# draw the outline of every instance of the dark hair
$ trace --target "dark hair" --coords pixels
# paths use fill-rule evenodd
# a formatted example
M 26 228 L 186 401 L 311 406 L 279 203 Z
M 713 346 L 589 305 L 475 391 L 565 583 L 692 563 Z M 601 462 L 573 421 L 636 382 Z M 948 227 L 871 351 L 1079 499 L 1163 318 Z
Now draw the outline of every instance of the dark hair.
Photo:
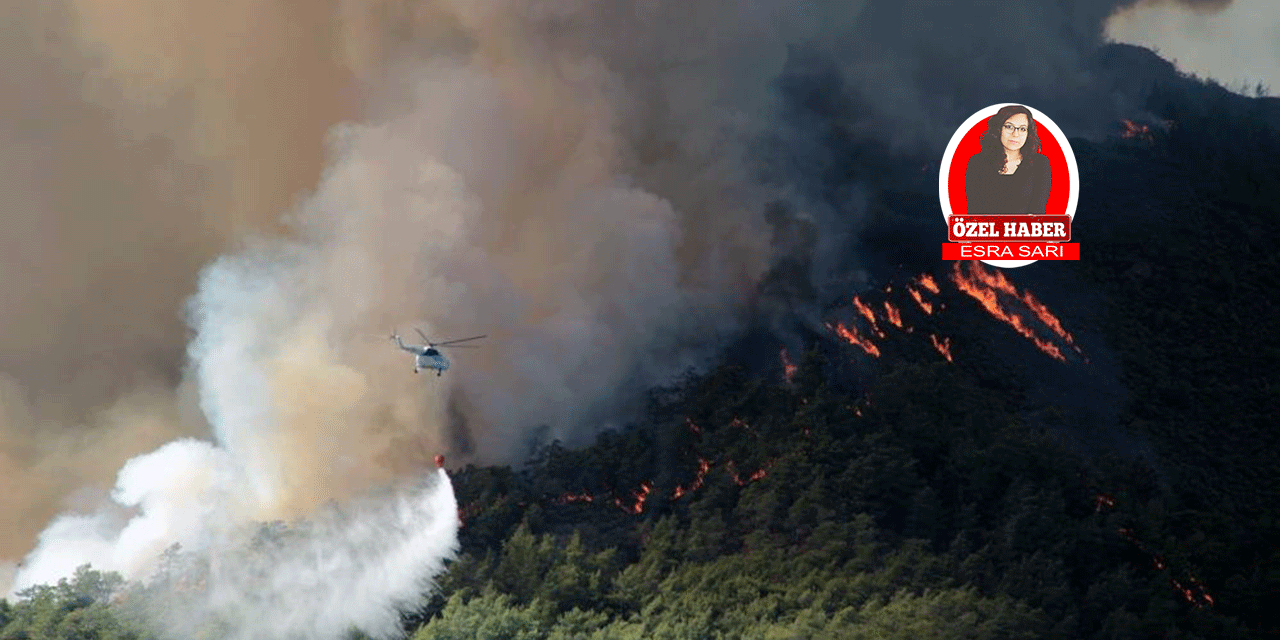
M 1001 140 L 1002 126 L 1013 116 L 1020 113 L 1027 117 L 1028 127 L 1026 138 L 1021 150 L 1024 161 L 1029 160 L 1028 166 L 1036 161 L 1034 154 L 1039 153 L 1041 146 L 1034 118 L 1029 109 L 1020 105 L 1009 105 L 1002 108 L 988 120 L 987 130 L 980 139 L 981 151 L 980 150 L 981 165 L 990 167 L 991 172 L 999 172 L 1005 163 L 1006 156 Z

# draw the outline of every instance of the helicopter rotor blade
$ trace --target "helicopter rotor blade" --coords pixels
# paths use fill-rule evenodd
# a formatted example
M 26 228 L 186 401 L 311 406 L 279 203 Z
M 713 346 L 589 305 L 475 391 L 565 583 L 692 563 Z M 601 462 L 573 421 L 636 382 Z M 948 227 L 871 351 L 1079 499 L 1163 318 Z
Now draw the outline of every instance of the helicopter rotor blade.
M 431 345 L 433 344 L 427 336 L 419 329 L 415 327 L 415 331 L 422 337 L 424 341 Z
M 462 348 L 470 348 L 477 349 L 482 347 L 476 345 L 435 345 L 438 346 L 446 346 L 451 349 Z
M 487 335 L 480 335 L 467 338 L 451 340 L 439 343 L 437 343 L 438 346 L 445 345 L 449 345 L 468 341 L 475 340 L 487 337 Z

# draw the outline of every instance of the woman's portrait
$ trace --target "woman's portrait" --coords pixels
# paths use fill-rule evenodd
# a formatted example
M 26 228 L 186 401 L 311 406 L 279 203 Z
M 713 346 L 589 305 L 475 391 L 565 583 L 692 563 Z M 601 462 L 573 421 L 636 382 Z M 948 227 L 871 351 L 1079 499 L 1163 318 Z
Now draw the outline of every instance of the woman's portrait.
M 981 151 L 970 157 L 965 174 L 965 189 L 968 214 L 1045 214 L 1050 193 L 1052 177 L 1048 158 L 1041 153 L 1041 144 L 1031 112 L 1025 106 L 1009 105 L 1002 108 L 988 120 L 988 128 L 981 138 Z

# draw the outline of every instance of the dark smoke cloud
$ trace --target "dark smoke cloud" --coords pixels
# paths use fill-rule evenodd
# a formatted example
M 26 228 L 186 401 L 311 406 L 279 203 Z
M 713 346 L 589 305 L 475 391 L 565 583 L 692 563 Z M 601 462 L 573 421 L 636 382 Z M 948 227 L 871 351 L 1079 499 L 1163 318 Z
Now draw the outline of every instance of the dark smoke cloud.
M 739 328 L 769 267 L 791 258 L 789 244 L 770 241 L 788 216 L 811 230 L 810 285 L 819 288 L 858 260 L 847 251 L 864 215 L 860 184 L 877 178 L 857 165 L 840 167 L 813 132 L 823 126 L 881 144 L 885 153 L 939 155 L 946 138 L 969 113 L 994 102 L 1024 101 L 1083 131 L 1130 107 L 1122 96 L 1094 95 L 1086 60 L 1101 38 L 1103 20 L 1125 2 L 762 2 L 636 2 L 463 0 L 312 3 L 73 0 L 7 9 L 2 41 L 0 187 L 8 209 L 0 265 L 0 348 L 0 463 L 12 481 L 0 557 L 17 558 L 77 485 L 106 485 L 123 460 L 181 434 L 212 434 L 224 453 L 246 463 L 260 517 L 292 516 L 389 478 L 409 463 L 386 457 L 409 439 L 440 450 L 462 441 L 474 461 L 501 461 L 521 453 L 528 429 L 547 423 L 554 437 L 577 439 L 611 423 L 642 388 L 703 360 Z M 438 337 L 490 333 L 490 348 L 457 354 L 457 368 L 426 393 L 401 355 L 363 338 L 414 321 Z M 830 109 L 797 109 L 779 77 L 818 79 L 832 96 Z M 779 162 L 760 151 L 762 139 L 794 159 L 823 158 L 843 187 L 833 196 L 805 162 Z M 179 313 L 193 294 L 189 327 Z M 189 330 L 199 332 L 186 365 Z

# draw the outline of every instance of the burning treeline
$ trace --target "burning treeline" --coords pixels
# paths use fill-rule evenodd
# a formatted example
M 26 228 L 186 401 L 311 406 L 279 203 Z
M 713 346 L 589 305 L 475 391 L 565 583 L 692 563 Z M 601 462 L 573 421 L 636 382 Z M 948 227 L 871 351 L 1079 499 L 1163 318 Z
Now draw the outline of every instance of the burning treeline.
M 871 302 L 869 296 L 853 296 L 851 320 L 828 322 L 827 326 L 837 337 L 873 357 L 882 356 L 881 346 L 895 333 L 902 336 L 926 334 L 929 346 L 948 362 L 954 362 L 952 338 L 921 322 L 921 318 L 932 317 L 947 309 L 942 286 L 931 274 L 920 274 L 898 290 L 891 284 L 883 288 L 879 300 Z M 1062 321 L 1030 292 L 1020 290 L 1000 272 L 985 269 L 978 262 L 966 267 L 957 262 L 948 277 L 955 289 L 977 301 L 988 314 L 1007 325 L 1053 359 L 1066 362 L 1069 354 L 1083 355 L 1073 335 L 1064 328 Z M 550 504 L 560 507 L 576 504 L 605 504 L 631 514 L 641 514 L 655 497 L 653 481 L 646 481 L 633 488 L 613 488 L 598 492 L 584 491 L 567 492 L 550 498 Z M 700 489 L 714 468 L 722 469 L 735 485 L 743 486 L 766 477 L 772 460 L 753 470 L 744 470 L 732 459 L 714 460 L 705 453 L 698 453 L 691 479 L 676 486 L 665 498 L 674 501 Z M 799 369 L 785 348 L 778 353 L 784 376 L 789 383 Z M 726 423 L 725 428 L 740 430 L 745 437 L 760 438 L 759 434 L 747 421 L 734 417 Z M 703 427 L 686 417 L 685 422 L 691 434 L 700 439 L 704 433 Z M 861 407 L 852 407 L 854 414 L 861 417 Z M 805 428 L 801 435 L 809 436 L 809 429 Z
M 955 289 L 976 301 L 987 314 L 1006 325 L 1050 358 L 1064 363 L 1074 355 L 1089 363 L 1072 334 L 1066 330 L 1062 321 L 1028 290 L 1020 290 L 1003 273 L 984 268 L 980 262 L 955 262 L 948 276 Z M 913 334 L 915 326 L 903 320 L 902 308 L 914 306 L 924 318 L 932 317 L 947 307 L 941 298 L 942 289 L 931 274 L 921 274 L 906 285 L 907 296 L 893 296 L 894 286 L 889 284 L 882 291 L 883 299 L 877 303 L 869 303 L 860 296 L 854 296 L 851 300 L 853 321 L 827 323 L 827 327 L 837 336 L 869 356 L 878 358 L 883 354 L 878 345 L 889 339 L 885 326 L 894 327 L 900 335 Z M 1194 607 L 1212 607 L 1216 602 L 1193 572 L 1186 572 L 1184 578 L 1169 575 L 1170 584 L 1179 597 Z M 1130 527 L 1121 527 L 1116 531 L 1150 559 L 1151 567 L 1157 571 L 1172 571 L 1165 560 L 1146 546 Z M 954 362 L 951 338 L 929 330 L 930 345 L 948 362 Z M 1115 497 L 1100 493 L 1095 496 L 1095 513 L 1115 507 Z M 784 371 L 788 381 L 795 373 L 784 349 L 783 355 Z M 852 407 L 854 414 L 862 417 L 861 407 Z
M 741 487 L 766 477 L 773 460 L 766 461 L 761 467 L 752 471 L 741 469 L 738 463 L 728 457 L 708 457 L 704 454 L 698 453 L 695 468 L 689 471 L 692 478 L 675 486 L 668 495 L 659 496 L 654 493 L 654 483 L 650 481 L 641 482 L 635 489 L 623 489 L 613 488 L 598 492 L 585 491 L 567 492 L 550 498 L 549 503 L 557 508 L 573 504 L 602 504 L 619 509 L 624 513 L 636 515 L 642 514 L 654 498 L 662 497 L 669 501 L 676 501 L 699 490 L 714 468 L 720 468 L 734 484 Z M 724 427 L 728 429 L 739 430 L 758 439 L 760 435 L 746 422 L 738 418 L 733 418 Z M 686 417 L 685 424 L 695 440 L 700 440 L 705 431 L 692 420 Z M 479 505 L 471 505 L 458 511 L 463 521 L 477 512 Z
M 934 318 L 947 308 L 938 282 L 931 274 L 921 274 L 905 285 L 905 294 L 896 293 L 892 283 L 876 294 L 881 299 L 869 303 L 870 295 L 862 294 L 853 296 L 847 319 L 828 322 L 825 326 L 837 337 L 872 357 L 881 358 L 883 344 L 891 338 L 891 332 L 904 336 L 915 334 L 920 326 L 920 335 L 927 335 L 928 344 L 945 360 L 954 363 L 953 340 L 928 320 Z M 1047 356 L 1061 362 L 1077 356 L 1088 362 L 1072 334 L 1065 329 L 1062 321 L 1029 291 L 1018 289 L 1003 273 L 987 269 L 977 262 L 955 262 L 948 278 L 956 290 L 976 301 L 987 314 L 1005 324 Z
M 1055 362 L 1087 362 L 1076 339 L 1063 321 L 1032 293 L 1015 285 L 1002 272 L 985 269 L 980 263 L 956 264 L 943 280 L 924 273 L 905 283 L 890 284 L 877 292 L 852 297 L 848 319 L 828 324 L 833 334 L 861 356 L 883 357 L 880 347 L 896 337 L 921 340 L 948 362 L 954 362 L 952 338 L 937 329 L 936 316 L 969 300 Z M 793 448 L 790 453 L 764 452 L 750 466 L 723 452 L 727 442 L 760 442 L 779 425 L 754 424 L 750 414 L 725 413 L 713 418 L 682 417 L 680 424 L 671 424 L 672 431 L 683 433 L 685 443 L 676 471 L 677 482 L 647 479 L 629 486 L 626 481 L 611 483 L 603 479 L 592 487 L 521 499 L 521 507 L 537 502 L 556 510 L 581 509 L 613 514 L 617 517 L 636 516 L 690 500 L 710 482 L 719 481 L 739 488 L 770 479 L 771 469 L 781 460 L 804 454 Z M 1194 572 L 1170 567 L 1164 557 L 1146 545 L 1132 527 L 1105 524 L 1134 547 L 1140 565 L 1163 574 L 1175 597 L 1198 609 L 1216 606 L 1214 598 Z M 1117 500 L 1107 493 L 1091 495 L 1095 515 L 1116 508 Z M 785 348 L 778 353 L 789 388 L 798 368 Z M 867 396 L 844 407 L 851 416 L 863 421 L 865 411 L 874 406 Z M 811 439 L 810 425 L 803 419 L 791 423 L 796 438 Z M 459 514 L 465 519 L 478 515 L 483 507 L 475 501 Z M 797 407 L 809 404 L 810 398 L 796 398 Z M 498 501 L 512 500 L 507 495 Z
M 1170 584 L 1176 594 L 1191 606 L 1198 608 L 1215 606 L 1215 600 L 1195 574 L 1190 572 L 1183 572 L 1186 576 L 1180 579 L 1162 556 L 1152 550 L 1140 540 L 1132 527 L 1117 527 L 1117 533 L 1132 544 L 1137 551 L 1149 558 L 1151 569 L 1160 572 L 1168 571 Z M 1115 498 L 1107 494 L 1100 493 L 1095 496 L 1095 514 L 1113 508 L 1117 505 Z

